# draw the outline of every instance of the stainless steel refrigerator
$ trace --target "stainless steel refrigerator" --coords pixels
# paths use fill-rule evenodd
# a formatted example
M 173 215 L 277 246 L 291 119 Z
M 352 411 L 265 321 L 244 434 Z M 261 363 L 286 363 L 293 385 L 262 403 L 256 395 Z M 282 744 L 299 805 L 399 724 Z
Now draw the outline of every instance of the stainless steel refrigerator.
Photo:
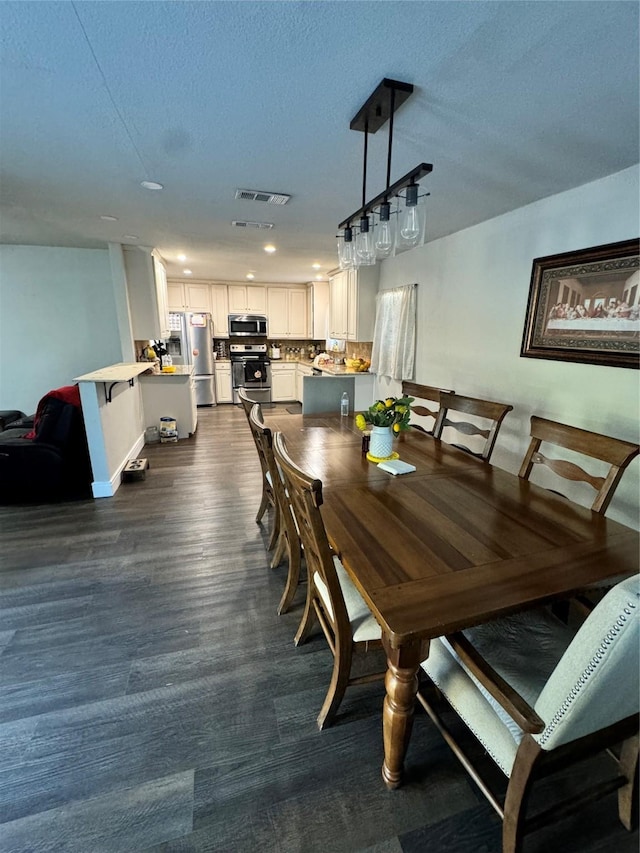
M 213 323 L 211 313 L 180 312 L 170 314 L 170 337 L 166 345 L 174 364 L 181 365 L 193 364 L 195 369 L 196 405 L 201 406 L 216 406 L 215 385 L 215 365 L 213 351 Z

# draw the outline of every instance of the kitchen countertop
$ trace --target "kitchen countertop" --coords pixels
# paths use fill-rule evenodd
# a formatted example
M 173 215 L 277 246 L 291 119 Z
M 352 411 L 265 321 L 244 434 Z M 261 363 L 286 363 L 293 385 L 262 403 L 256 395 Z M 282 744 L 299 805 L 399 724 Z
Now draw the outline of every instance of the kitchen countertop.
M 78 382 L 115 382 L 128 381 L 141 374 L 146 368 L 146 363 L 135 362 L 133 363 L 120 363 L 108 366 L 80 376 L 74 377 L 73 381 Z
M 357 371 L 351 368 L 347 368 L 344 364 L 337 365 L 329 362 L 318 366 L 317 369 L 321 370 L 324 374 L 335 376 L 340 376 L 347 375 L 351 376 L 364 375 L 362 376 L 371 375 L 369 371 Z M 309 367 L 314 367 L 313 361 L 306 359 L 271 359 L 271 365 L 285 364 L 294 366 L 298 364 Z
M 190 376 L 193 372 L 194 368 L 193 365 L 175 365 L 175 372 L 159 372 L 161 373 L 146 372 L 142 374 L 143 378 L 159 379 L 172 378 L 182 378 L 186 376 Z

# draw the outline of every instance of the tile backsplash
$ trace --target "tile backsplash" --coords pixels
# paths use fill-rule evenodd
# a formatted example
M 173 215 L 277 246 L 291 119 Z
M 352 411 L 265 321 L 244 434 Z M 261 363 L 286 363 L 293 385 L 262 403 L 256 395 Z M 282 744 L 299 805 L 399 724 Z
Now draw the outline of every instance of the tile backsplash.
M 372 346 L 372 342 L 357 342 L 347 341 L 346 346 L 345 357 L 350 358 L 362 358 L 371 361 Z

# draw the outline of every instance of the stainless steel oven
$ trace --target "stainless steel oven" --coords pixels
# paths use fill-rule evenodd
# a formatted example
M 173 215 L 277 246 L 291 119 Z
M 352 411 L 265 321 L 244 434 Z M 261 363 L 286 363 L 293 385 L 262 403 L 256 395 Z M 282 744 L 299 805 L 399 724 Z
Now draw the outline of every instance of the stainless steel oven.
M 232 372 L 233 400 L 234 404 L 240 404 L 237 392 L 239 388 L 243 388 L 249 397 L 259 403 L 271 403 L 271 372 L 270 361 L 267 355 L 267 344 L 230 344 L 230 356 Z
M 236 314 L 230 314 L 228 317 L 228 325 L 229 337 L 267 337 L 267 317 L 262 315 Z

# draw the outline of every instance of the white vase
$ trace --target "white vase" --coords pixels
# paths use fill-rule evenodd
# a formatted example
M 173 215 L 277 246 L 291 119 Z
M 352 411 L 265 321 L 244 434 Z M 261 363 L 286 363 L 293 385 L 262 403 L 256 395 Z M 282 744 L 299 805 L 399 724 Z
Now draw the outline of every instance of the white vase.
M 385 459 L 391 457 L 393 450 L 393 433 L 390 426 L 372 426 L 371 431 L 369 453 L 370 455 L 379 459 Z

